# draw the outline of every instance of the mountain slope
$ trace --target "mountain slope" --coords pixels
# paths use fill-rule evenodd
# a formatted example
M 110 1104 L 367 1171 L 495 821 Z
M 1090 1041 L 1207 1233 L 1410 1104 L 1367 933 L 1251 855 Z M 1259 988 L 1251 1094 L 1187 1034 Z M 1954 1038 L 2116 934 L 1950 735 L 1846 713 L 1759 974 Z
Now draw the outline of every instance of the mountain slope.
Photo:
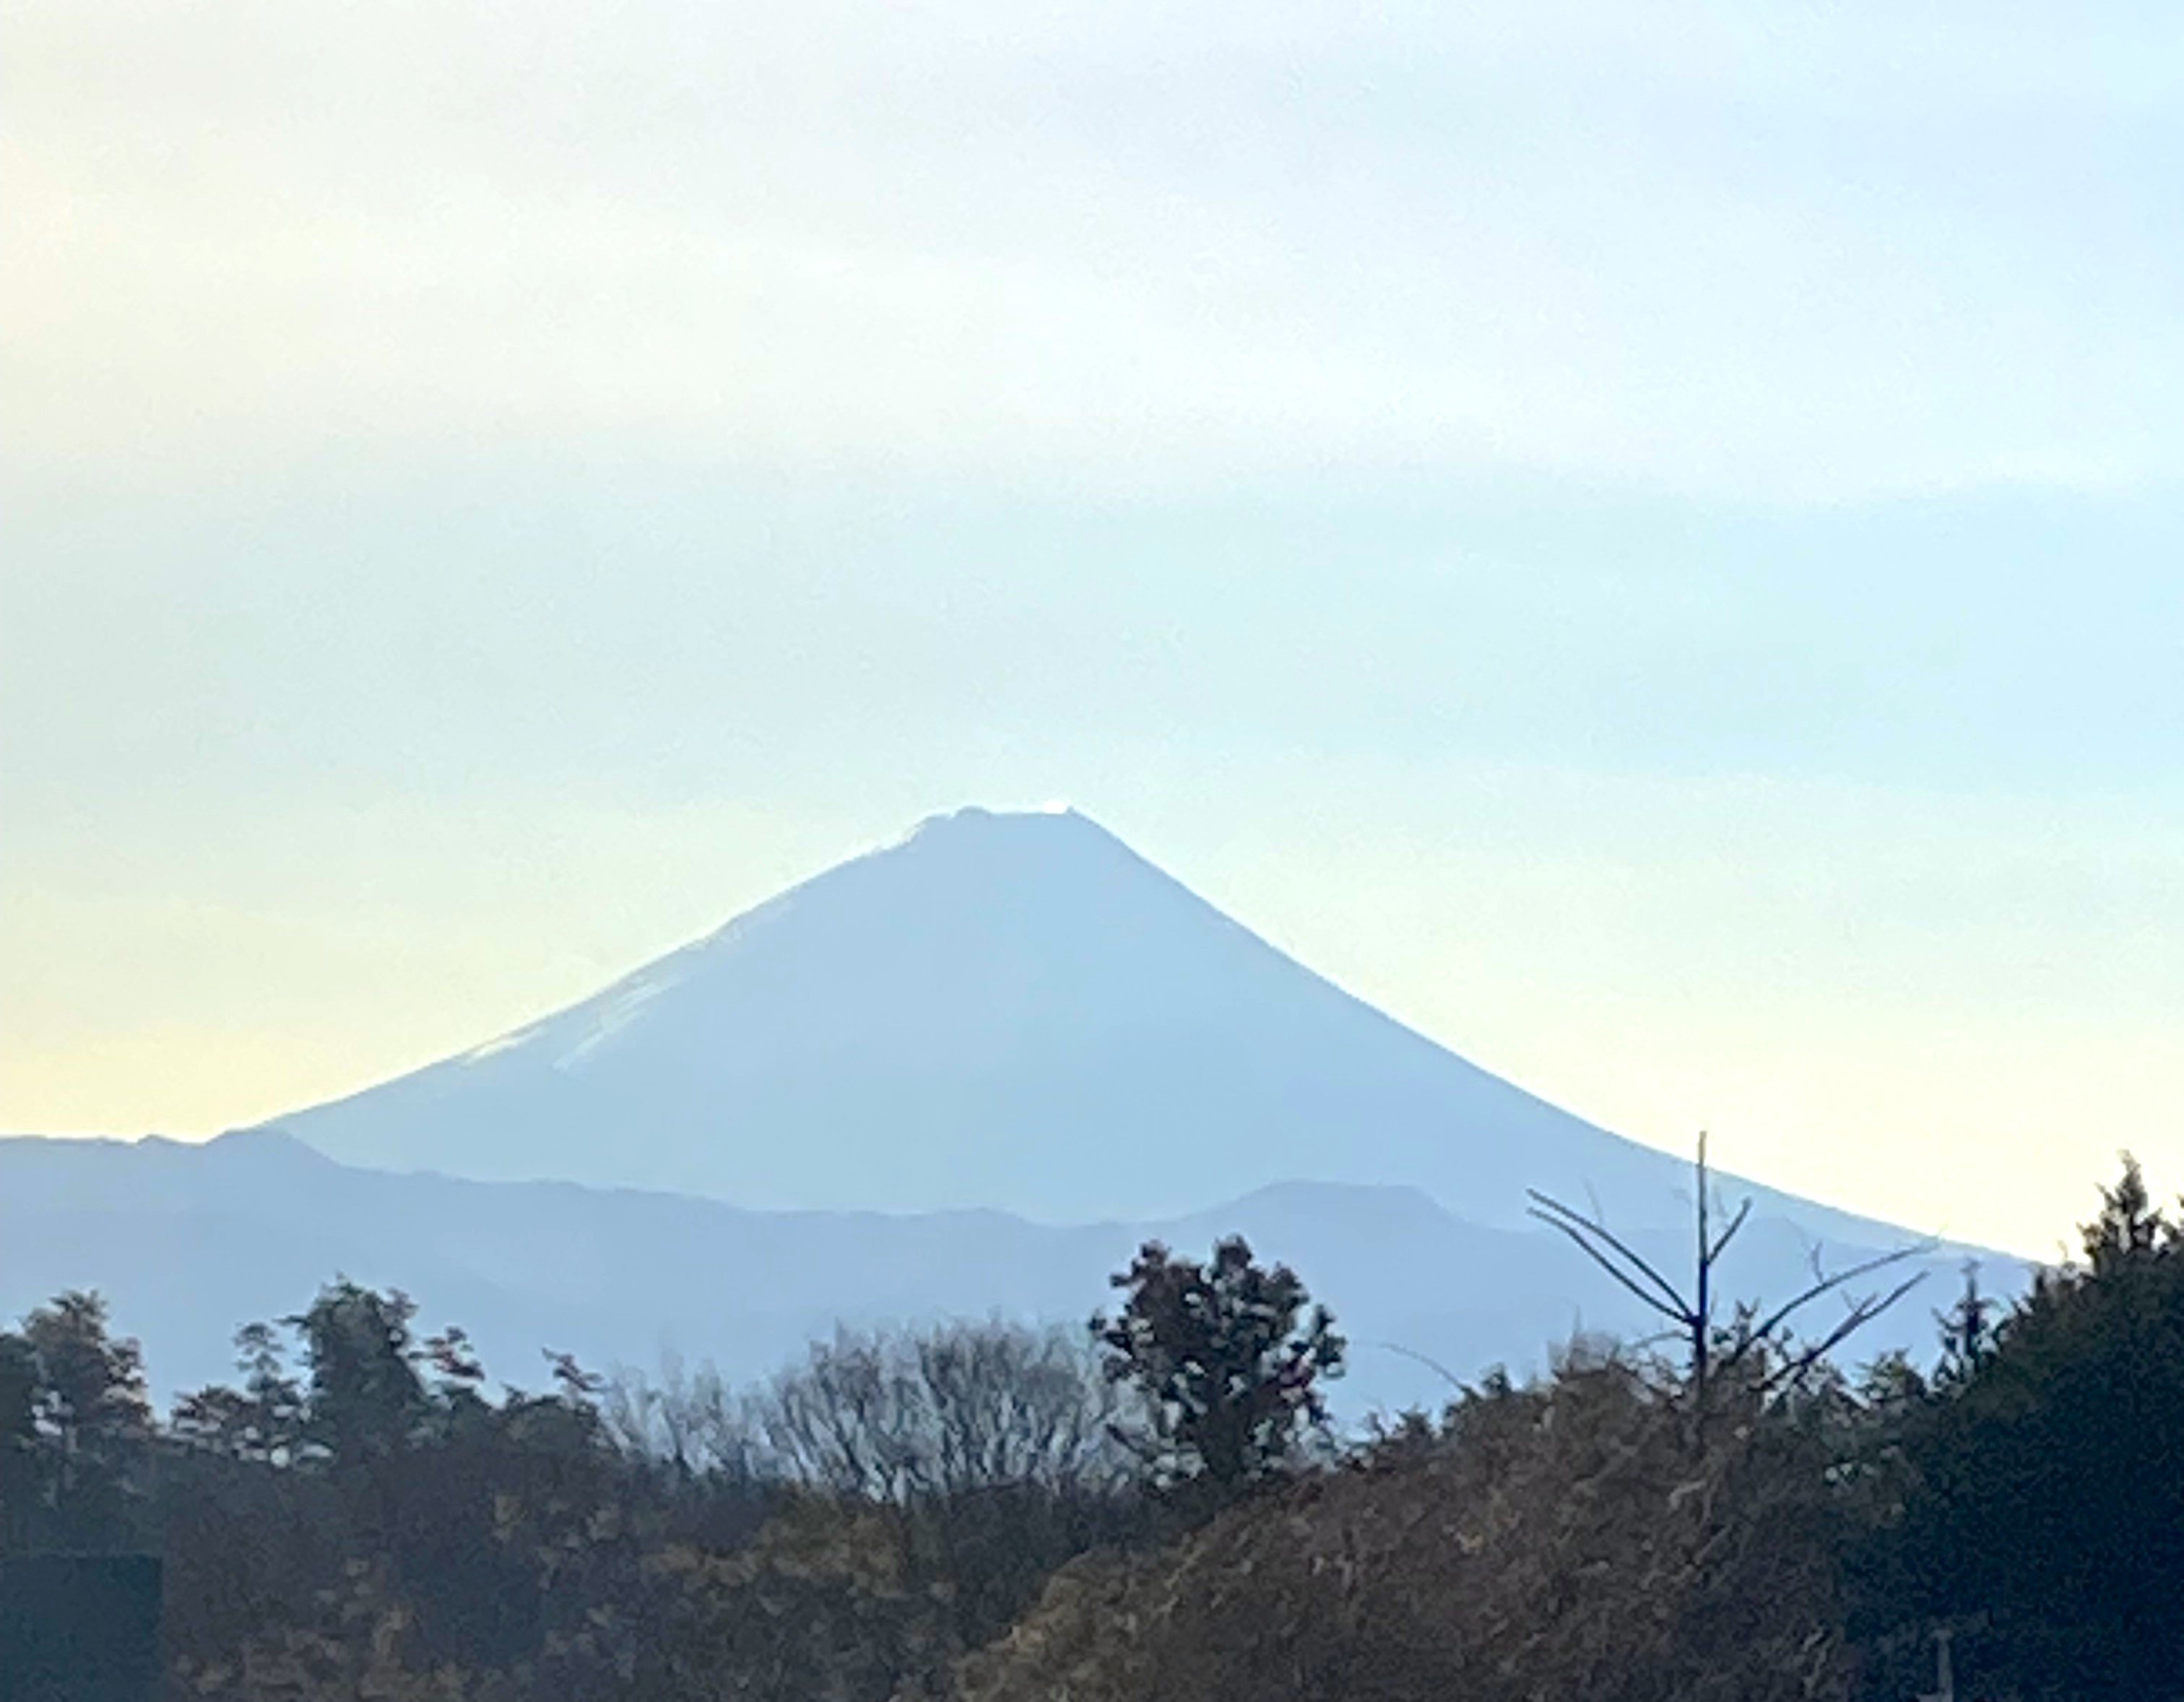
M 1672 1219 L 1685 1176 L 1680 1162 L 1600 1130 L 1500 1080 L 1340 991 L 1223 915 L 1080 814 L 996 814 L 973 809 L 929 820 L 900 843 L 829 869 L 566 1011 L 415 1074 L 276 1120 L 276 1125 L 344 1163 L 499 1180 L 546 1178 L 691 1192 L 751 1207 L 906 1211 L 987 1206 L 1054 1223 L 1174 1214 L 1263 1184 L 1295 1180 L 1416 1186 L 1472 1222 L 1519 1224 L 1525 1186 L 1592 1191 L 1627 1218 Z M 1874 1227 L 1769 1197 L 1821 1231 L 1869 1238 Z

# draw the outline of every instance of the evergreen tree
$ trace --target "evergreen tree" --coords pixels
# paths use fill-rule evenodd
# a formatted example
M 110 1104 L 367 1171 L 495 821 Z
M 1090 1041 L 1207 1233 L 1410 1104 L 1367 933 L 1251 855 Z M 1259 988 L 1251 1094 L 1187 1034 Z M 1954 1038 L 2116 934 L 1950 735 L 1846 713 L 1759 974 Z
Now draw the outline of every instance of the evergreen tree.
M 2060 1702 L 2122 1696 L 2184 1698 L 2184 1231 L 2153 1205 L 2137 1164 L 2129 1163 L 2083 1236 L 2084 1261 L 2044 1275 L 1975 1356 L 1954 1349 L 1929 1409 L 1912 1428 L 1909 1451 L 1917 1477 L 1897 1548 L 1893 1585 L 1925 1616 L 1983 1626 L 1963 1647 L 1965 1677 L 1985 1688 Z
M 1217 1504 L 1291 1465 L 1307 1433 L 1326 1425 L 1321 1379 L 1340 1375 L 1346 1345 L 1324 1306 L 1312 1305 L 1304 1285 L 1287 1266 L 1261 1267 L 1242 1236 L 1221 1240 L 1206 1264 L 1173 1255 L 1159 1242 L 1146 1242 L 1129 1269 L 1110 1280 L 1128 1297 L 1117 1314 L 1095 1316 L 1090 1325 L 1112 1380 L 1134 1387 L 1144 1398 L 1145 1416 L 1139 1428 L 1120 1432 L 1165 1487 L 1192 1486 Z
M 18 1332 L 0 1332 L 0 1549 L 20 1548 L 30 1541 L 38 1503 L 36 1412 L 37 1380 L 35 1354 L 28 1341 Z
M 49 1546 L 91 1549 L 111 1546 L 126 1539 L 131 1476 L 136 1474 L 153 1425 L 137 1342 L 110 1334 L 106 1302 L 96 1292 L 70 1290 L 26 1316 L 15 1342 L 0 1353 L 0 1401 L 14 1409 L 0 1415 L 0 1424 L 16 1429 L 11 1446 L 27 1454 L 27 1469 L 18 1467 L 12 1498 L 25 1502 L 20 1534 Z M 20 1431 L 26 1383 L 29 1422 L 27 1437 Z
M 178 1398 L 170 1418 L 170 1428 L 178 1439 L 198 1449 L 226 1454 L 238 1459 L 285 1465 L 292 1459 L 305 1410 L 302 1386 L 287 1372 L 286 1358 L 273 1326 L 259 1321 L 244 1326 L 236 1336 L 237 1366 L 243 1379 L 241 1388 L 215 1385 Z
M 1935 1315 L 1942 1333 L 1942 1352 L 1936 1378 L 1945 1386 L 1958 1386 L 1970 1380 L 1993 1352 L 2003 1308 L 1981 1286 L 1979 1262 L 1969 1260 L 1964 1268 L 1964 1283 L 1958 1299 L 1947 1312 Z
M 398 1452 L 413 1441 L 432 1404 L 416 1364 L 421 1354 L 412 1337 L 415 1304 L 398 1291 L 381 1293 L 343 1278 L 324 1288 L 309 1309 L 286 1320 L 301 1336 L 307 1374 L 303 1434 L 338 1465 L 354 1465 Z

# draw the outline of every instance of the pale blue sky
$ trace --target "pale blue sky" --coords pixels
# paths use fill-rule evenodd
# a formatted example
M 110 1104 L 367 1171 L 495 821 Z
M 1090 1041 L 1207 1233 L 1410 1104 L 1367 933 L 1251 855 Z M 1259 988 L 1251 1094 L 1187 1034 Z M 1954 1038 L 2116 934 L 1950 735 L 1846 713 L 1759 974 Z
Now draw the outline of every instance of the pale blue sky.
M 427 5 L 31 3 L 10 4 L 0 281 L 6 551 L 0 563 L 0 1125 L 209 1132 L 390 1073 L 502 1030 L 937 807 L 1068 798 L 1306 960 L 1487 1065 L 1617 1129 L 1670 1145 L 1706 1124 L 1739 1166 L 1836 1200 L 2041 1251 L 2065 1232 L 2126 1143 L 2184 1185 L 2184 27 L 2169 8 L 1854 6 Z

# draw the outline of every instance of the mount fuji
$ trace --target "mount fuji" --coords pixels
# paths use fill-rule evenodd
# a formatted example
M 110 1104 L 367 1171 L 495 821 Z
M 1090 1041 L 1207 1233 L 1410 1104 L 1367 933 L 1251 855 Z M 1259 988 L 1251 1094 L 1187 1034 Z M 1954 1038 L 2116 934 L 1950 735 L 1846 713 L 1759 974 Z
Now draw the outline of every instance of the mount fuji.
M 270 1123 L 343 1163 L 488 1180 L 549 1180 L 703 1196 L 749 1208 L 913 1212 L 992 1208 L 1052 1224 L 1174 1218 L 1262 1186 L 1300 1182 L 1415 1186 L 1469 1224 L 1521 1226 L 1527 1186 L 1593 1198 L 1631 1228 L 1666 1227 L 1689 1210 L 1687 1163 L 1602 1130 L 1502 1080 L 1337 988 L 1217 911 L 1080 813 L 965 810 L 928 819 L 902 840 L 812 878 L 572 1007 L 421 1070 Z M 1808 1240 L 1874 1246 L 1896 1232 L 1819 1205 L 1736 1185 L 1756 1195 L 1755 1229 L 1775 1218 Z

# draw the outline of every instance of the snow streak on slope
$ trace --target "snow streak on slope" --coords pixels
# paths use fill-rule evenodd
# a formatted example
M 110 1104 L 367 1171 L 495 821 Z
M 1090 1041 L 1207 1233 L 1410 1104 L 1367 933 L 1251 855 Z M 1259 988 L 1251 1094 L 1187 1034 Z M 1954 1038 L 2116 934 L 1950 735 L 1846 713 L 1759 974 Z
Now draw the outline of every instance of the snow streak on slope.
M 1416 1186 L 1472 1222 L 1518 1224 L 1526 1186 L 1595 1191 L 1624 1214 L 1658 1220 L 1679 1213 L 1680 1163 L 1599 1130 L 1490 1075 L 1335 988 L 1230 920 L 1073 811 L 1006 814 L 969 809 L 927 821 L 902 841 L 823 873 L 570 1009 L 415 1074 L 276 1122 L 344 1163 L 489 1179 L 547 1178 L 689 1192 L 754 1207 L 907 1211 L 989 1207 L 1053 1223 L 1172 1216 L 1268 1183 L 1298 1180 Z M 1776 1207 L 1844 1229 L 1831 1214 L 1768 1198 Z

